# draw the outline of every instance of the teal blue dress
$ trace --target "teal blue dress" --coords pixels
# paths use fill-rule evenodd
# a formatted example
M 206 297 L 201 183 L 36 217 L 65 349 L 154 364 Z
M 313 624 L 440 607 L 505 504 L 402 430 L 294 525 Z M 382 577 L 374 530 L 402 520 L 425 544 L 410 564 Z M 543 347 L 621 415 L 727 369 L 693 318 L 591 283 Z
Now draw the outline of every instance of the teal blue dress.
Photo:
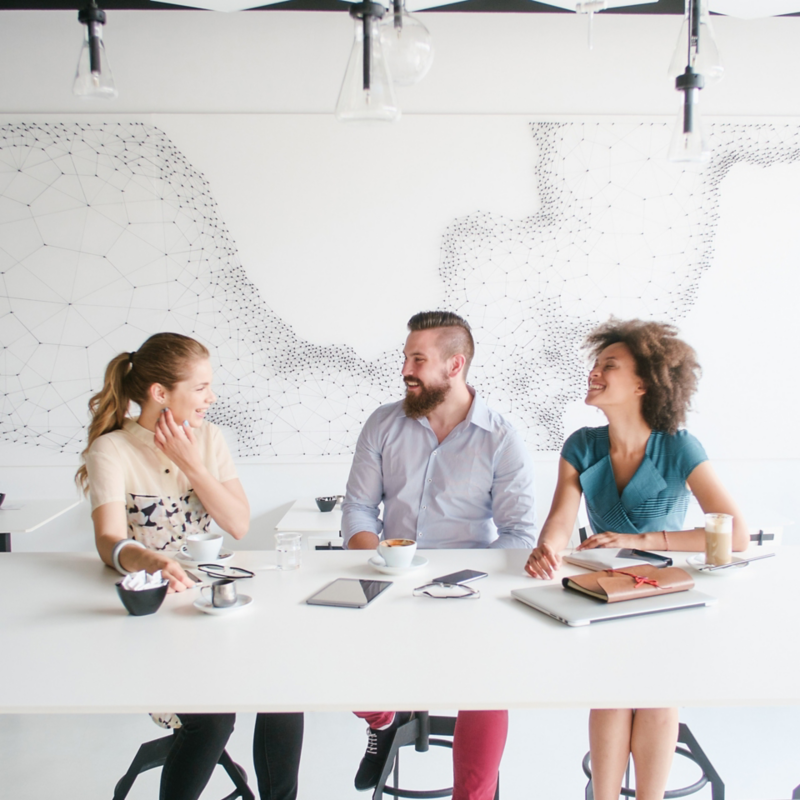
M 594 428 L 586 427 L 575 432 L 565 442 L 560 455 L 578 471 L 591 527 L 594 532 L 641 533 L 653 531 L 682 529 L 691 494 L 686 485 L 687 478 L 698 465 L 708 459 L 703 447 L 696 438 L 683 429 L 672 435 L 659 431 L 652 431 L 647 444 L 644 459 L 620 496 L 616 485 L 611 463 L 608 426 Z

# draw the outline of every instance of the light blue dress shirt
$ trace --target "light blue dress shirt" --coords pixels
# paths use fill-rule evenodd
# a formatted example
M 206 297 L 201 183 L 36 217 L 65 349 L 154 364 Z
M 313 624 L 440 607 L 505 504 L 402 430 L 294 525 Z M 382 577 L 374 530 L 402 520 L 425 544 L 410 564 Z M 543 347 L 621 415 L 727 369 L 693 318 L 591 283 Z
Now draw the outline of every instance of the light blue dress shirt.
M 533 473 L 531 459 L 520 436 L 498 413 L 491 411 L 470 387 L 474 398 L 468 414 L 440 444 L 426 417 L 414 420 L 405 415 L 402 401 L 381 406 L 368 419 L 358 439 L 343 506 L 342 532 L 345 546 L 353 534 L 365 530 L 387 538 L 408 538 L 416 540 L 419 548 L 533 548 L 536 536 L 533 497 Z M 379 504 L 384 503 L 383 520 L 379 516 Z

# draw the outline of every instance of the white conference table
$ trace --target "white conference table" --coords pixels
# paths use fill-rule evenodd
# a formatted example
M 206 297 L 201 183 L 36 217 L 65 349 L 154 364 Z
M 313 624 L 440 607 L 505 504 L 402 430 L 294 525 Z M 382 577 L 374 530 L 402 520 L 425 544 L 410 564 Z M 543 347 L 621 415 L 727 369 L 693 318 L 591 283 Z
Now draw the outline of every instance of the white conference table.
M 82 502 L 82 498 L 44 499 L 27 499 L 15 500 L 7 498 L 4 504 L 0 509 L 0 552 L 11 552 L 11 534 L 30 533 L 75 507 Z
M 329 512 L 321 512 L 317 506 L 314 498 L 297 498 L 275 526 L 276 532 L 296 532 L 304 534 L 304 538 L 312 545 L 315 540 L 321 543 L 336 544 L 341 538 L 341 529 L 342 515 L 341 506 L 337 506 Z
M 368 565 L 366 552 L 303 552 L 302 568 L 293 572 L 274 571 L 274 551 L 238 552 L 235 563 L 258 571 L 239 588 L 255 600 L 249 607 L 225 616 L 203 615 L 192 606 L 197 590 L 168 596 L 156 615 L 135 618 L 126 614 L 112 585 L 119 578 L 93 554 L 12 553 L 0 559 L 0 640 L 3 644 L 0 713 L 181 711 L 188 712 L 389 709 L 475 709 L 773 705 L 799 704 L 800 589 L 791 548 L 727 577 L 696 574 L 697 587 L 719 597 L 718 605 L 610 622 L 571 629 L 510 598 L 510 589 L 534 584 L 522 571 L 527 551 L 473 550 L 422 551 L 430 565 L 395 580 L 394 585 L 364 610 L 308 606 L 304 599 L 335 577 L 382 578 Z M 490 573 L 479 584 L 482 596 L 476 600 L 437 600 L 413 597 L 410 590 L 434 577 L 461 568 L 474 568 Z

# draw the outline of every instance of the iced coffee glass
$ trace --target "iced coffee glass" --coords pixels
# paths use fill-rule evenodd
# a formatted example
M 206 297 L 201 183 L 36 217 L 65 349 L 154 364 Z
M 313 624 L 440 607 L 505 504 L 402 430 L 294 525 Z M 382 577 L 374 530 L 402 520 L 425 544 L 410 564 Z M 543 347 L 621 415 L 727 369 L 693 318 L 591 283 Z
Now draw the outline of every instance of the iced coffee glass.
M 730 564 L 732 559 L 732 536 L 733 518 L 730 514 L 708 513 L 705 517 L 705 558 L 707 564 L 717 566 Z

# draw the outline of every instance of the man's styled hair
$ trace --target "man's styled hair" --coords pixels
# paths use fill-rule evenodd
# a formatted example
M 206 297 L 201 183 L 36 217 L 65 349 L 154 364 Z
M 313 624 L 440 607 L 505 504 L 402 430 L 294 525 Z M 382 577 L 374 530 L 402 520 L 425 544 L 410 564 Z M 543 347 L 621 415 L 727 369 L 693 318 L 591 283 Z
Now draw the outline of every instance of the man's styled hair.
M 459 315 L 448 311 L 428 311 L 418 313 L 411 317 L 407 324 L 409 332 L 434 329 L 441 329 L 438 342 L 443 358 L 448 359 L 457 354 L 462 354 L 465 358 L 463 373 L 465 380 L 474 354 L 474 342 L 469 323 Z

